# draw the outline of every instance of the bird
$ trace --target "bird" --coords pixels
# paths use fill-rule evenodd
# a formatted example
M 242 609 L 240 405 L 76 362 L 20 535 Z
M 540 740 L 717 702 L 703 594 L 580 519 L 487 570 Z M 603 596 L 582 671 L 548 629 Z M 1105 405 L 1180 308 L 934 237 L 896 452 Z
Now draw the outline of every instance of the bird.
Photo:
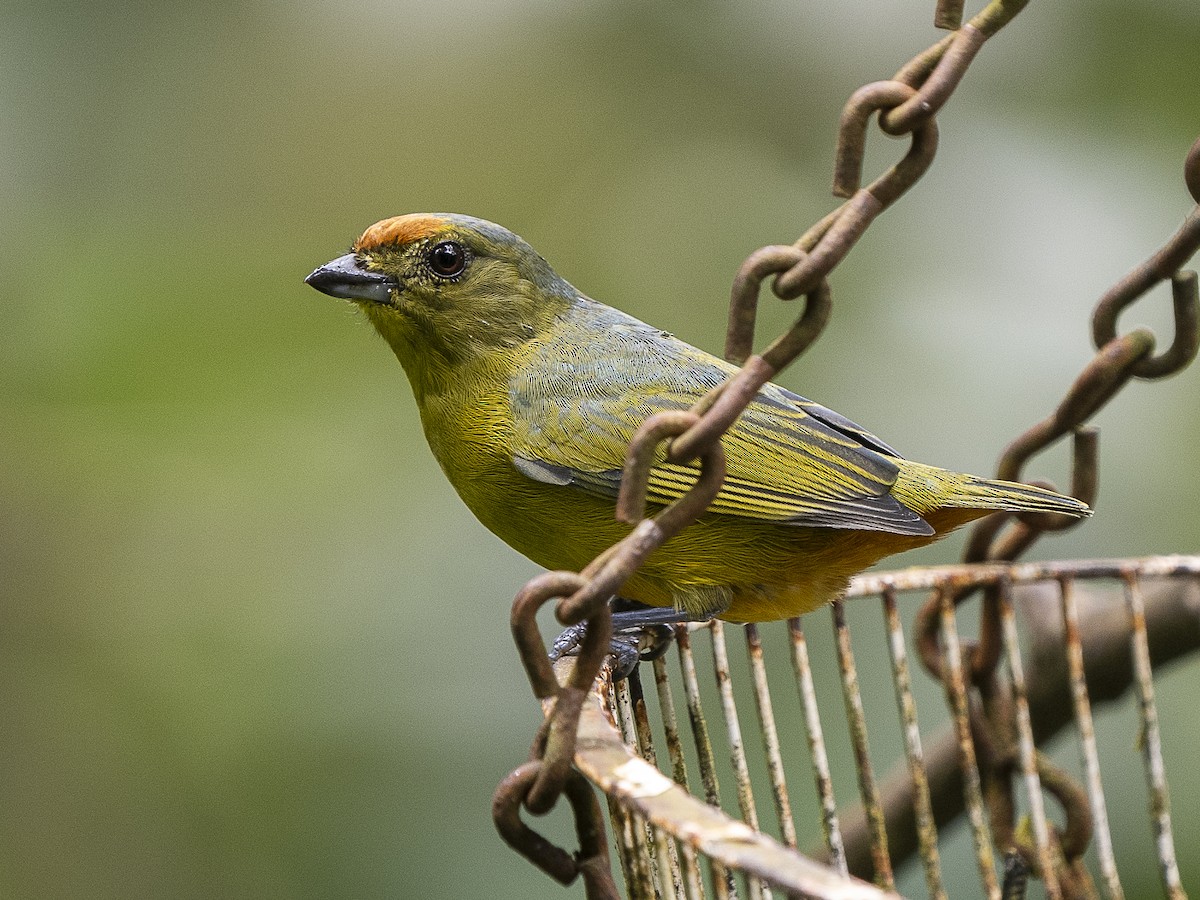
M 394 352 L 409 380 L 430 450 L 466 506 L 494 534 L 543 568 L 578 571 L 631 530 L 613 515 L 628 443 L 642 422 L 661 410 L 686 410 L 738 367 L 576 290 L 521 238 L 498 224 L 458 213 L 416 213 L 386 218 L 366 228 L 347 253 L 311 272 L 305 283 L 328 295 L 355 303 Z M 911 461 L 848 418 L 773 383 L 766 383 L 721 440 L 727 461 L 726 479 L 707 513 L 652 553 L 619 590 L 621 599 L 678 613 L 680 619 L 718 618 L 735 624 L 798 617 L 839 597 L 853 576 L 887 556 L 929 544 L 972 520 L 996 511 L 1092 514 L 1086 503 L 1041 487 L 981 478 Z M 685 493 L 697 478 L 697 464 L 673 465 L 661 454 L 650 472 L 648 500 L 659 509 Z

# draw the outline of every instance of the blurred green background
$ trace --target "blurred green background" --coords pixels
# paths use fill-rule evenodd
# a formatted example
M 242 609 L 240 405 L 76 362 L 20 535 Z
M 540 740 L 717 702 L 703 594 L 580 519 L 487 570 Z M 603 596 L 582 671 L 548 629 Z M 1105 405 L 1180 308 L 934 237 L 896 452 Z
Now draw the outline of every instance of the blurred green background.
M 791 240 L 827 210 L 835 122 L 845 97 L 933 41 L 932 3 L 376 3 L 38 4 L 15 0 L 0 7 L 0 244 L 3 282 L 0 374 L 0 894 L 6 897 L 572 897 L 500 845 L 488 817 L 495 782 L 525 756 L 538 716 L 506 630 L 511 595 L 536 568 L 485 533 L 455 497 L 427 451 L 403 372 L 353 310 L 305 287 L 300 280 L 378 218 L 407 211 L 461 211 L 497 220 L 523 235 L 581 290 L 718 351 L 730 276 L 752 248 Z M 1190 209 L 1180 165 L 1196 134 L 1200 6 L 1189 0 L 1036 2 L 985 50 L 941 120 L 943 149 L 923 183 L 875 225 L 833 279 L 834 318 L 824 338 L 781 381 L 853 417 L 917 460 L 989 472 L 1004 441 L 1048 412 L 1091 353 L 1086 315 L 1102 289 L 1155 249 Z M 1102 504 L 1092 522 L 1037 547 L 1045 558 L 1197 551 L 1197 369 L 1164 384 L 1133 384 L 1102 415 Z M 1200 887 L 1194 666 L 1160 682 L 1184 878 Z M 1107 785 L 1131 895 L 1156 885 L 1131 731 L 1108 732 L 1122 758 Z M 1160 288 L 1120 324 L 1149 323 L 1168 339 L 1167 292 Z M 873 132 L 868 167 L 875 173 L 904 150 Z M 773 303 L 762 314 L 761 336 L 780 331 L 795 311 Z M 959 537 L 898 563 L 952 561 Z M 833 669 L 826 623 L 813 636 L 816 666 Z M 1064 480 L 1061 447 L 1028 474 Z M 799 803 L 801 826 L 815 836 L 816 813 Z

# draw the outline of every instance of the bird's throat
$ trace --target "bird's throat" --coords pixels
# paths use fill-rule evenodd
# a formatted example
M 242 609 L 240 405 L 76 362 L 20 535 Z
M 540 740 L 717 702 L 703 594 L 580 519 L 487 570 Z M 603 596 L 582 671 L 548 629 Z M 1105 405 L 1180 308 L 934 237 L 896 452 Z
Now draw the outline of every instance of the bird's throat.
M 427 395 L 442 393 L 455 377 L 454 371 L 461 359 L 444 342 L 434 329 L 423 327 L 420 320 L 398 307 L 388 307 L 365 303 L 359 305 L 377 332 L 388 344 L 404 369 L 419 402 Z

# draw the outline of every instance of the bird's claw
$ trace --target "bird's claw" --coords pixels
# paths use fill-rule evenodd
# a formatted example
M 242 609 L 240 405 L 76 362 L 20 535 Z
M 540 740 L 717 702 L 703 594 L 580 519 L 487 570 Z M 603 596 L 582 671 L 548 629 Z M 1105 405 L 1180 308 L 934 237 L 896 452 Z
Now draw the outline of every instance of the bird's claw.
M 638 622 L 624 625 L 614 623 L 614 633 L 609 645 L 609 654 L 613 659 L 613 677 L 616 682 L 629 676 L 641 661 L 651 661 L 663 655 L 669 647 L 674 637 L 674 629 L 668 624 Z M 562 657 L 577 654 L 585 636 L 587 626 L 585 622 L 568 627 L 553 642 L 549 651 L 550 660 L 555 661 Z
M 610 641 L 608 651 L 613 660 L 613 680 L 620 680 L 627 677 L 636 667 L 641 659 L 638 636 L 631 634 L 613 635 Z M 555 661 L 565 656 L 577 655 L 583 642 L 587 627 L 586 622 L 567 627 L 554 641 L 549 651 L 550 661 Z

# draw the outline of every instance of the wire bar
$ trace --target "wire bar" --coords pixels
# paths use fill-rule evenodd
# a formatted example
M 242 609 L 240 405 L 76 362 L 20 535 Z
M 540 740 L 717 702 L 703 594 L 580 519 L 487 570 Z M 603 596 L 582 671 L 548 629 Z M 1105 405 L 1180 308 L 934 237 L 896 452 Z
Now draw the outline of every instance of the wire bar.
M 1145 607 L 1137 574 L 1131 571 L 1124 575 L 1125 595 L 1131 621 L 1131 646 L 1141 721 L 1140 744 L 1142 748 L 1151 800 L 1151 814 L 1155 831 L 1160 870 L 1166 895 L 1173 900 L 1182 900 L 1186 897 L 1176 859 L 1158 717 L 1154 696 L 1151 661 L 1146 626 Z
M 1018 742 L 1018 762 L 1025 784 L 1039 868 L 1048 900 L 1058 900 L 1062 895 L 1057 876 L 1041 784 L 1037 769 L 1036 750 L 1029 708 L 1026 683 L 1011 593 L 1011 584 L 1006 580 L 1001 580 L 998 599 L 1003 637 L 1012 686 L 1015 722 Z
M 651 852 L 653 825 L 634 815 L 630 822 L 632 851 L 634 855 L 634 863 L 630 868 L 634 870 L 639 890 L 647 897 L 654 896 L 654 886 L 661 883 L 658 873 L 659 869 L 666 864 L 666 859 Z M 624 679 L 615 685 L 617 718 L 622 738 L 626 744 L 638 750 L 643 759 L 647 758 L 642 750 L 643 738 L 638 729 L 632 687 L 637 686 L 640 694 L 640 681 L 635 682 L 631 679 Z
M 1095 824 L 1096 848 L 1102 875 L 1109 897 L 1118 900 L 1124 896 L 1117 871 L 1100 771 L 1098 754 L 1084 668 L 1084 656 L 1079 627 L 1078 608 L 1075 596 L 1073 578 L 1061 575 L 1059 581 L 1064 622 L 1067 664 L 1086 777 L 1087 789 Z
M 655 856 L 659 861 L 659 897 L 663 900 L 675 900 L 683 894 L 683 884 L 678 861 L 678 855 L 673 842 L 670 838 L 662 829 L 651 826 L 655 852 Z M 662 860 L 669 860 L 670 865 L 664 865 Z
M 625 884 L 632 893 L 640 881 L 636 869 L 632 819 L 633 815 L 626 807 L 617 802 L 615 797 L 608 795 L 607 800 L 614 833 L 613 841 L 617 851 L 617 859 Z M 610 681 L 606 689 L 607 709 L 612 712 L 612 719 L 620 731 L 620 738 L 624 740 L 624 729 L 620 720 L 616 689 Z M 630 896 L 638 896 L 635 892 Z
M 673 779 L 685 789 L 689 789 L 687 768 L 678 726 L 665 656 L 658 656 L 652 664 L 659 704 Z M 694 849 L 684 841 L 678 843 L 683 880 L 688 900 L 704 900 L 705 895 Z
M 757 832 L 759 828 L 756 808 L 733 689 L 723 623 L 715 619 L 709 624 L 713 648 L 714 668 L 724 715 L 737 788 L 739 806 L 744 822 Z M 758 879 L 751 877 L 747 879 L 748 894 L 752 900 L 770 900 L 771 893 Z
M 657 864 L 661 900 L 675 900 L 682 891 L 682 878 L 678 854 L 673 843 L 662 830 L 651 825 L 650 831 L 655 850 L 654 858 Z M 658 767 L 652 732 L 639 669 L 635 668 L 628 676 L 638 751 L 642 758 L 652 765 Z
M 796 848 L 798 844 L 786 782 L 785 769 L 770 694 L 763 648 L 757 625 L 749 622 L 744 628 L 757 712 L 774 802 L 782 840 L 785 846 Z M 792 900 L 800 900 L 799 896 L 791 893 Z
M 832 785 L 832 779 L 807 648 L 807 642 L 802 629 L 801 621 L 798 617 L 789 619 L 787 623 L 791 640 L 791 656 L 801 704 L 804 715 L 817 793 L 821 807 L 821 825 L 832 866 L 842 875 L 848 875 L 848 865 Z
M 894 890 L 894 876 L 891 868 L 884 815 L 870 760 L 866 722 L 848 628 L 845 621 L 843 603 L 839 600 L 832 603 L 832 616 L 845 705 L 858 774 L 860 790 L 872 837 L 872 856 L 876 883 L 885 889 Z
M 969 703 L 965 687 L 962 653 L 956 626 L 954 606 L 950 592 L 939 588 L 940 614 L 940 631 L 946 671 L 945 686 L 953 717 L 960 759 L 960 770 L 963 775 L 964 795 L 975 845 L 976 854 L 985 895 L 991 900 L 999 900 L 1000 892 L 993 855 L 990 832 L 984 811 L 981 785 L 970 724 Z
M 665 655 L 656 658 L 652 664 L 659 704 L 673 779 L 687 790 L 689 787 L 688 771 L 674 705 L 674 700 L 667 668 Z
M 786 782 L 784 765 L 769 688 L 762 643 L 757 626 L 753 623 L 744 626 L 758 714 L 781 835 L 784 844 L 791 847 L 797 847 L 797 837 Z
M 613 841 L 617 849 L 618 862 L 624 882 L 630 892 L 630 897 L 649 896 L 645 892 L 645 888 L 635 863 L 634 834 L 634 815 L 614 797 L 609 796 L 607 801 L 614 834 Z
M 712 746 L 707 723 L 701 703 L 699 683 L 692 649 L 689 629 L 684 624 L 676 627 L 676 640 L 691 728 L 697 751 L 699 766 L 706 799 L 709 805 L 720 808 L 720 795 Z M 714 896 L 719 900 L 728 900 L 734 892 L 730 872 L 715 859 L 710 858 L 710 872 L 713 884 Z
M 913 696 L 903 630 L 894 589 L 886 587 L 882 595 L 896 698 L 900 713 L 910 774 L 914 788 L 914 806 L 919 844 L 930 900 L 946 900 L 937 845 L 937 834 L 920 736 L 915 700 Z
M 1142 577 L 1176 577 L 1186 575 L 1200 575 L 1200 556 L 1165 555 L 1154 557 L 1012 563 L 983 563 L 914 568 L 893 571 L 864 573 L 853 577 L 843 599 L 880 594 L 888 585 L 899 591 L 938 589 L 950 582 L 973 586 L 993 585 L 1006 578 L 1013 584 L 1053 580 L 1065 575 L 1080 579 L 1123 578 L 1128 571 L 1135 571 Z

